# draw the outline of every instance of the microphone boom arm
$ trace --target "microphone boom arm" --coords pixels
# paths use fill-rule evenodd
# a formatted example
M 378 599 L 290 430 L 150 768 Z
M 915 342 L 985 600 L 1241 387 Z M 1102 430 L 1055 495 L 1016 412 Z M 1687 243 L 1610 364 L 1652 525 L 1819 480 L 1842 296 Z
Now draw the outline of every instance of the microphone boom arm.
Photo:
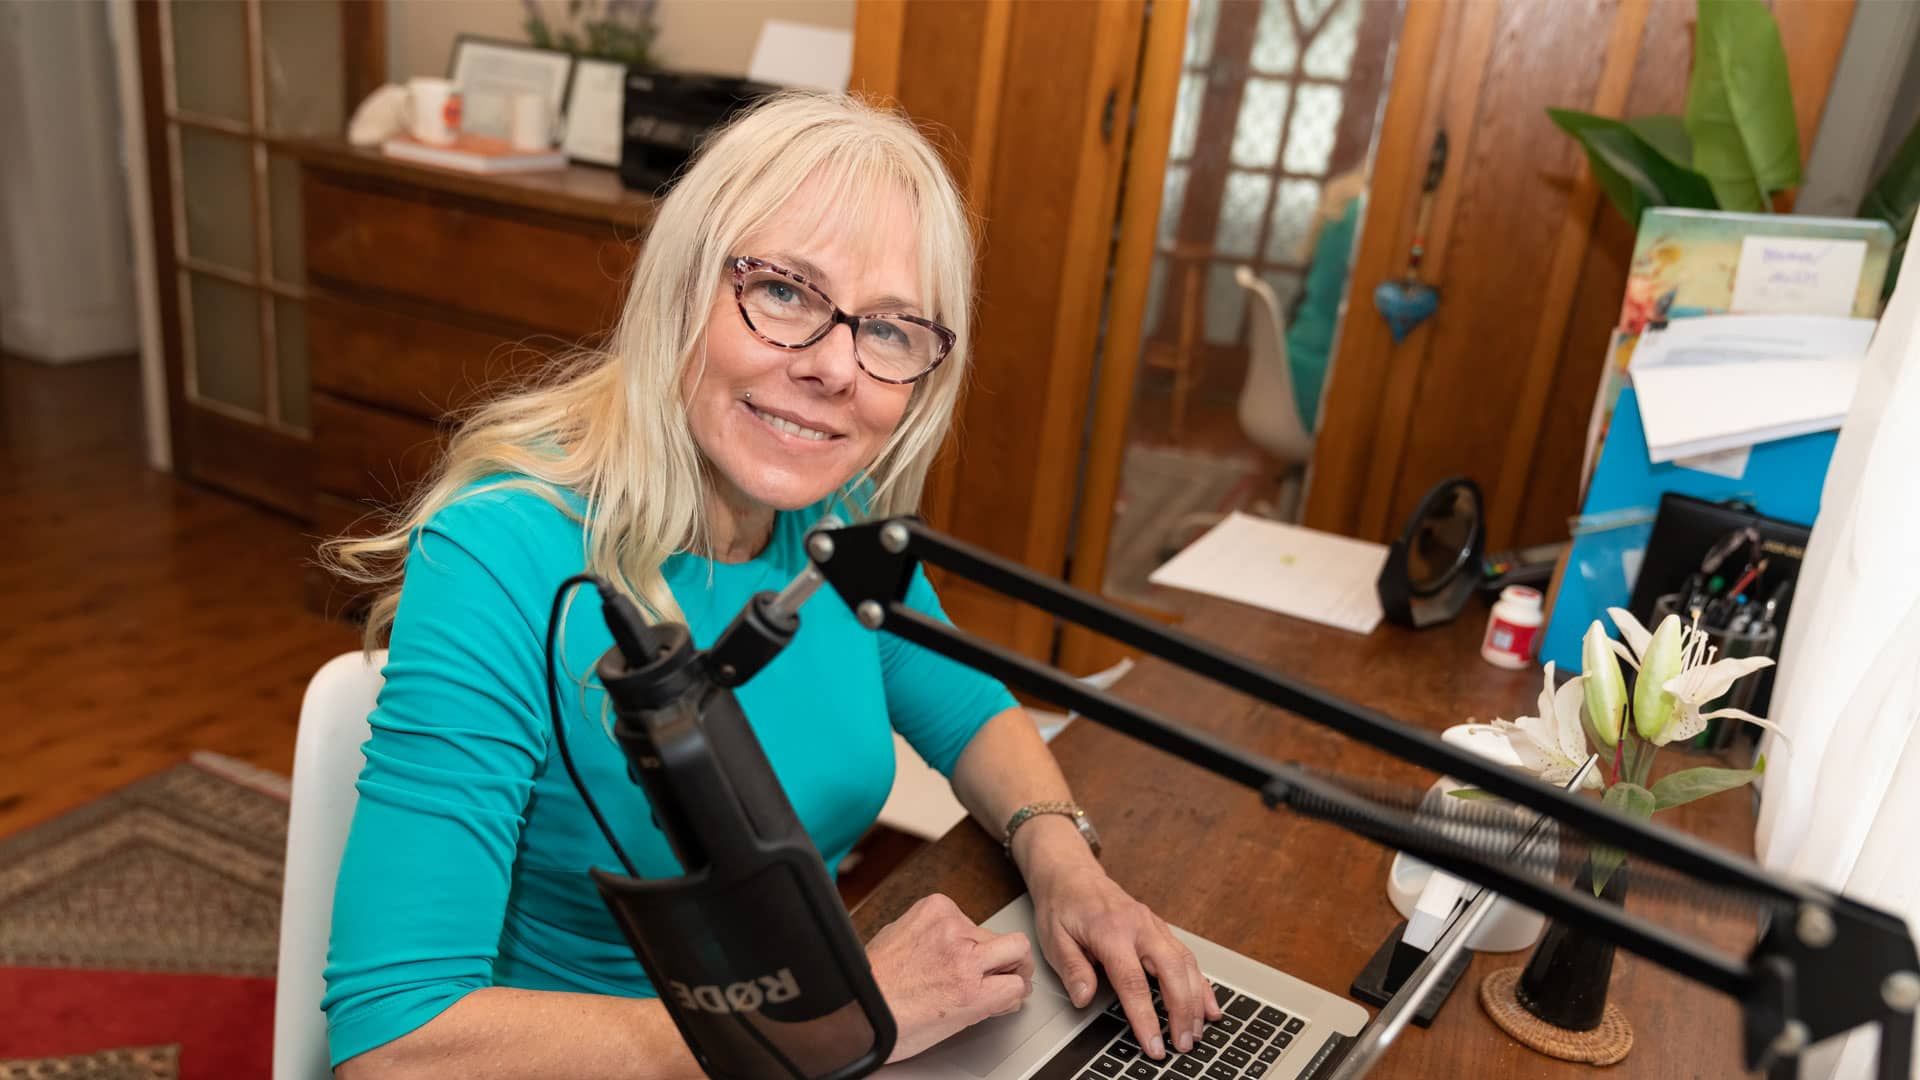
M 1737 999 L 1744 1013 L 1743 1054 L 1747 1067 L 1787 1079 L 1805 1046 L 1869 1022 L 1880 1026 L 1880 1080 L 1906 1076 L 1914 1038 L 1914 1009 L 1920 1002 L 1920 958 L 1903 919 L 1832 892 L 1779 876 L 1692 837 L 1660 830 L 1448 745 L 1436 736 L 1275 672 L 1174 629 L 1153 624 L 1107 602 L 932 529 L 916 518 L 903 517 L 814 532 L 807 547 L 814 566 L 867 628 L 890 632 L 1259 792 L 1269 807 L 1283 804 L 1412 854 Z M 1775 911 L 1749 956 L 1737 958 L 1629 916 L 1617 906 L 1541 881 L 1442 841 L 1415 822 L 1389 821 L 1351 794 L 1294 766 L 1274 763 L 1084 684 L 1055 669 L 920 613 L 903 602 L 916 565 L 923 561 L 1427 769 L 1464 781 L 1698 882 L 1750 891 Z

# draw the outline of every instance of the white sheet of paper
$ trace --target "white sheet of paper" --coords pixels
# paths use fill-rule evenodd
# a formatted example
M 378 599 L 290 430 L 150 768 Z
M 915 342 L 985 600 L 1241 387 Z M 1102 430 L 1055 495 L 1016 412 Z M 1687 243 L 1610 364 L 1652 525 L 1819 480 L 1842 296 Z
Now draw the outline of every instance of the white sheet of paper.
M 1228 599 L 1362 634 L 1371 633 L 1384 615 L 1377 594 L 1377 580 L 1387 554 L 1386 546 L 1263 519 L 1236 512 L 1152 573 L 1150 582 Z
M 1651 463 L 1672 461 L 1839 427 L 1850 406 L 1860 378 L 1861 360 L 1857 357 L 1758 362 L 1742 364 L 1671 365 L 1634 372 L 1634 380 Z
M 1795 360 L 1839 356 L 1864 357 L 1877 325 L 1875 320 L 1828 316 L 1761 315 L 1720 315 L 1674 319 L 1662 330 L 1645 332 L 1634 349 L 1630 369 L 1636 378 L 1648 368 L 1688 364 L 1742 363 L 1765 360 Z
M 937 839 L 967 817 L 967 812 L 954 795 L 947 779 L 925 762 L 904 738 L 895 734 L 896 765 L 894 785 L 880 815 L 881 823 L 927 840 Z M 1028 709 L 1044 740 L 1049 742 L 1074 721 L 1077 714 Z M 1101 690 L 1110 689 L 1134 667 L 1132 659 L 1125 659 L 1108 669 L 1082 677 L 1080 681 Z
M 1737 313 L 1849 316 L 1852 311 L 1867 248 L 1865 239 L 1827 239 L 1756 235 L 1743 239 L 1740 259 L 1736 268 L 1730 310 Z
M 817 89 L 837 92 L 846 90 L 850 78 L 853 37 L 851 31 L 769 18 L 764 24 L 747 72 L 747 79 L 776 85 Z
M 1752 446 L 1741 446 L 1730 450 L 1690 457 L 1676 459 L 1675 464 L 1690 469 L 1737 480 L 1744 478 L 1751 454 Z

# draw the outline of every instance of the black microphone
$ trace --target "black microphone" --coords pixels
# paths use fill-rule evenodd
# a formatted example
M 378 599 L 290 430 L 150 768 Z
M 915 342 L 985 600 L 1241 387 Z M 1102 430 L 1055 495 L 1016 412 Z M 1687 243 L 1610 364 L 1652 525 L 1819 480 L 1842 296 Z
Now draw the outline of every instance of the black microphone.
M 685 875 L 669 879 L 641 879 L 595 869 L 590 875 L 702 1068 L 711 1077 L 753 1080 L 781 1076 L 804 1080 L 839 1080 L 867 1075 L 885 1063 L 898 1033 L 859 940 L 820 855 L 796 815 L 732 691 L 778 653 L 798 628 L 797 603 L 812 589 L 758 595 L 710 651 L 696 651 L 684 624 L 645 625 L 631 602 L 603 589 L 603 611 L 616 642 L 595 667 L 617 715 L 614 731 L 635 780 L 643 787 Z

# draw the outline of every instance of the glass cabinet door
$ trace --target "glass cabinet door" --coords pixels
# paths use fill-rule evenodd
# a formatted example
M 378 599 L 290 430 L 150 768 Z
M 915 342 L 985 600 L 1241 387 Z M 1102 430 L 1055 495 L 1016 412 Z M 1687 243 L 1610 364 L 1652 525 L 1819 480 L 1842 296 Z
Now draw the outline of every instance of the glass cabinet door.
M 162 0 L 166 125 L 172 194 L 183 369 L 187 401 L 233 419 L 295 436 L 307 433 L 307 391 L 297 166 L 274 147 L 279 139 L 342 134 L 346 102 L 341 0 Z

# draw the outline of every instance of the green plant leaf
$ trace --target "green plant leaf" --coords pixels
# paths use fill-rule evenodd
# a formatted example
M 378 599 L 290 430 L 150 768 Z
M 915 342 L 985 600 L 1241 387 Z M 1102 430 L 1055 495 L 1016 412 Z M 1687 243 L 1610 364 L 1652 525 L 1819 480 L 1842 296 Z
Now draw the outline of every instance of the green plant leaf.
M 1607 790 L 1603 798 L 1605 804 L 1622 813 L 1644 820 L 1651 818 L 1656 806 L 1656 799 L 1650 790 L 1637 784 L 1622 782 L 1613 785 Z
M 1664 810 L 1750 783 L 1765 772 L 1765 760 L 1763 755 L 1752 769 L 1730 769 L 1711 767 L 1697 767 L 1672 773 L 1653 784 L 1651 790 L 1656 799 L 1656 810 Z
M 1649 140 L 1629 123 L 1573 110 L 1548 108 L 1547 113 L 1554 124 L 1575 138 L 1584 149 L 1597 183 L 1624 217 L 1637 225 L 1641 212 L 1649 206 L 1676 206 L 1711 209 L 1719 206 L 1705 177 L 1675 162 L 1661 146 Z
M 1771 193 L 1795 186 L 1800 180 L 1800 155 L 1788 69 L 1777 26 L 1763 0 L 1700 0 L 1693 63 L 1686 101 L 1685 126 L 1692 142 L 1693 168 L 1708 178 L 1722 210 L 1763 212 L 1769 209 Z
M 553 44 L 550 30 L 544 18 L 538 13 L 528 14 L 524 24 L 524 30 L 530 42 L 534 47 L 544 49 L 552 48 Z
M 1678 116 L 1663 114 L 1626 119 L 1624 123 L 1637 135 L 1674 165 L 1692 171 L 1692 144 L 1686 130 L 1684 120 Z
M 1916 118 L 1916 123 L 1880 178 L 1864 198 L 1857 216 L 1885 220 L 1895 231 L 1895 243 L 1883 291 L 1883 298 L 1892 293 L 1909 239 L 1916 223 L 1916 211 L 1920 209 L 1920 118 Z
M 1498 796 L 1480 789 L 1473 788 L 1452 789 L 1446 793 L 1452 797 L 1464 800 L 1496 800 Z
M 1609 787 L 1603 797 L 1603 802 L 1617 811 L 1642 820 L 1650 819 L 1656 806 L 1656 798 L 1650 790 L 1633 783 L 1621 782 Z M 1606 845 L 1595 845 L 1590 859 L 1592 866 L 1592 889 L 1596 897 L 1601 895 L 1615 870 L 1624 862 L 1625 854 L 1617 848 Z

